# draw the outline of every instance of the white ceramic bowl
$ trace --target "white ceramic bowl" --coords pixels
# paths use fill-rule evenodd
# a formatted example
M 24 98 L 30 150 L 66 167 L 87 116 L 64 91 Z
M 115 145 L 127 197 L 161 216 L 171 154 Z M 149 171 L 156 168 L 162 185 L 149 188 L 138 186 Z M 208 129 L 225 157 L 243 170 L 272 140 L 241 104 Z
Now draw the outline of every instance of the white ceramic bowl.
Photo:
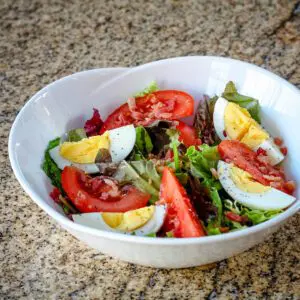
M 158 61 L 130 69 L 104 69 L 87 71 L 68 76 L 45 87 L 31 98 L 19 113 L 12 127 L 9 139 L 9 155 L 13 170 L 22 187 L 34 201 L 65 229 L 88 245 L 104 253 L 129 262 L 161 268 L 178 268 L 195 266 L 218 261 L 244 251 L 262 241 L 300 209 L 299 200 L 283 213 L 269 221 L 248 229 L 217 236 L 180 239 L 167 239 L 131 236 L 97 230 L 76 224 L 65 217 L 62 211 L 49 197 L 51 186 L 49 181 L 40 168 L 45 148 L 49 140 L 76 126 L 80 127 L 91 114 L 93 106 L 98 108 L 104 118 L 131 95 L 142 89 L 152 80 L 156 80 L 161 89 L 177 89 L 186 91 L 197 99 L 204 93 L 209 95 L 220 94 L 229 80 L 233 80 L 241 93 L 252 96 L 260 100 L 262 108 L 264 125 L 275 136 L 282 136 L 289 150 L 286 168 L 289 176 L 300 183 L 300 157 L 298 153 L 300 142 L 299 130 L 300 126 L 300 92 L 286 81 L 263 69 L 247 63 L 231 59 L 214 57 L 182 57 Z M 299 187 L 295 194 L 299 198 Z

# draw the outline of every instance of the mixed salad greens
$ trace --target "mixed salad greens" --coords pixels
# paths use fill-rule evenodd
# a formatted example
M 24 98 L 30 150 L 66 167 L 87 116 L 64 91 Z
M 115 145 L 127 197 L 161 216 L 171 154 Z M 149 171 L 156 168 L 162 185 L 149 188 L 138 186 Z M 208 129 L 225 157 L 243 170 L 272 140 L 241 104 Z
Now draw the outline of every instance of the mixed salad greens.
M 66 214 L 75 222 L 103 230 L 153 237 L 197 237 L 220 234 L 242 229 L 264 222 L 279 214 L 296 200 L 292 195 L 296 183 L 285 179 L 282 163 L 287 153 L 287 149 L 280 138 L 273 138 L 261 125 L 259 101 L 251 97 L 239 94 L 233 81 L 226 84 L 223 95 L 211 97 L 204 96 L 196 109 L 193 97 L 183 91 L 171 90 L 159 90 L 156 83 L 152 82 L 144 91 L 139 92 L 109 115 L 105 122 L 102 121 L 99 111 L 94 109 L 93 116 L 80 128 L 72 129 L 61 137 L 51 140 L 46 148 L 42 168 L 51 181 L 54 188 L 50 195 L 54 201 L 60 205 Z M 194 114 L 194 125 L 185 124 L 181 119 Z

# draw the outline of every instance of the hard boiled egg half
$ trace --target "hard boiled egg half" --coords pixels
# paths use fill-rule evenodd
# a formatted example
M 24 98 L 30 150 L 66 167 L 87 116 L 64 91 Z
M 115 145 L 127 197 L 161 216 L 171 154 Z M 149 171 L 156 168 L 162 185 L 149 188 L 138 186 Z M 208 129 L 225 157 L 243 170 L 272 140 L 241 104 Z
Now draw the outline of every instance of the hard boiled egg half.
M 134 125 L 129 125 L 121 127 L 105 132 L 104 134 L 85 138 L 77 142 L 65 142 L 49 151 L 51 157 L 61 170 L 66 166 L 74 165 L 89 174 L 97 173 L 100 171 L 95 163 L 96 157 L 100 149 L 107 149 L 111 156 L 113 162 L 119 162 L 126 158 L 132 150 L 135 144 L 136 136 Z
M 227 139 L 238 140 L 245 144 L 250 148 L 255 151 L 260 148 L 266 151 L 267 156 L 271 165 L 275 165 L 282 161 L 284 157 L 279 148 L 275 144 L 272 137 L 252 118 L 247 110 L 234 103 L 230 102 L 220 96 L 215 105 L 213 117 L 214 126 L 217 134 L 221 140 Z
M 255 209 L 266 210 L 276 210 L 283 209 L 291 205 L 296 199 L 296 198 L 281 191 L 273 188 L 269 186 L 265 186 L 255 181 L 249 173 L 241 169 L 236 167 L 232 164 L 229 164 L 223 161 L 218 161 L 218 174 L 220 182 L 223 187 L 228 194 L 235 200 L 241 204 L 249 208 Z
M 79 224 L 88 226 L 97 229 L 113 232 L 128 234 L 134 234 L 139 236 L 143 236 L 154 233 L 158 232 L 162 226 L 164 222 L 166 214 L 166 205 L 153 205 L 130 211 L 123 213 L 111 213 L 107 212 L 99 213 L 94 213 L 76 214 L 72 215 L 73 221 Z

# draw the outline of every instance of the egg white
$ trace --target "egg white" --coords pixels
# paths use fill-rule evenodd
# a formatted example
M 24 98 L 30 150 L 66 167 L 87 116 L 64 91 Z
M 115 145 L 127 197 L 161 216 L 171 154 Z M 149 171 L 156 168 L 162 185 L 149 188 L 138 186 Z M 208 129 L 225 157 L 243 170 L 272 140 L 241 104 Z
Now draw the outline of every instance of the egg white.
M 213 116 L 213 121 L 215 130 L 218 136 L 221 140 L 224 140 L 228 138 L 223 134 L 226 132 L 225 127 L 225 123 L 224 118 L 225 114 L 225 110 L 228 104 L 228 101 L 222 97 L 219 97 L 215 104 Z
M 129 155 L 133 148 L 135 144 L 136 138 L 136 132 L 134 126 L 135 125 L 128 125 L 126 126 L 125 126 L 114 129 L 108 131 L 109 135 L 110 143 L 110 148 L 109 150 L 112 158 L 112 162 L 119 162 L 123 160 Z
M 235 200 L 241 204 L 249 208 L 255 209 L 266 210 L 276 210 L 283 209 L 291 205 L 296 199 L 296 198 L 283 192 L 273 188 L 265 192 L 261 193 L 252 193 L 246 192 L 242 190 L 237 187 L 232 179 L 231 180 L 230 172 L 232 165 L 224 162 L 225 161 L 219 161 L 218 166 L 218 174 L 220 182 L 223 187 L 228 194 Z
M 115 229 L 107 225 L 103 219 L 101 213 L 92 213 L 76 214 L 72 215 L 73 221 L 76 223 L 97 229 L 103 230 L 105 231 L 116 232 L 130 235 L 133 234 L 139 236 L 145 236 L 145 235 L 158 232 L 162 226 L 164 222 L 166 214 L 166 205 L 156 205 L 155 208 L 154 213 L 150 220 L 145 224 L 141 227 L 133 231 L 127 231 L 127 232 Z

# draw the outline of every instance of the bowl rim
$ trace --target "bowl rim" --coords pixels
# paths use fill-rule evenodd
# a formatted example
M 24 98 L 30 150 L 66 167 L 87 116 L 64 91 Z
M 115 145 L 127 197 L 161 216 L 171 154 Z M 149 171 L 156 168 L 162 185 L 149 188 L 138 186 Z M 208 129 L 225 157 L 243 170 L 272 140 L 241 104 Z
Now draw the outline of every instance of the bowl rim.
M 270 76 L 291 88 L 296 93 L 300 95 L 300 91 L 293 85 L 286 80 L 271 72 L 253 64 L 243 61 L 227 57 L 211 56 L 182 56 L 158 60 L 131 68 L 100 68 L 77 72 L 61 78 L 47 85 L 32 96 L 21 109 L 15 119 L 11 128 L 9 136 L 8 145 L 9 159 L 14 173 L 21 186 L 31 199 L 49 215 L 65 228 L 74 230 L 78 232 L 112 240 L 124 241 L 132 243 L 152 245 L 167 245 L 171 246 L 182 245 L 198 245 L 210 243 L 216 243 L 233 240 L 246 235 L 254 234 L 258 232 L 266 230 L 282 222 L 296 213 L 300 208 L 300 200 L 298 199 L 285 211 L 272 219 L 252 227 L 224 234 L 194 238 L 153 238 L 138 236 L 127 235 L 120 233 L 104 231 L 75 223 L 55 210 L 54 208 L 49 205 L 31 188 L 19 167 L 14 152 L 14 137 L 17 126 L 20 119 L 30 105 L 34 100 L 36 96 L 44 92 L 53 85 L 66 81 L 75 76 L 80 77 L 90 73 L 94 73 L 119 69 L 126 71 L 101 84 L 101 88 L 131 73 L 149 66 L 168 62 L 198 59 L 209 60 L 220 60 L 229 63 L 238 63 L 246 67 L 251 68 Z

